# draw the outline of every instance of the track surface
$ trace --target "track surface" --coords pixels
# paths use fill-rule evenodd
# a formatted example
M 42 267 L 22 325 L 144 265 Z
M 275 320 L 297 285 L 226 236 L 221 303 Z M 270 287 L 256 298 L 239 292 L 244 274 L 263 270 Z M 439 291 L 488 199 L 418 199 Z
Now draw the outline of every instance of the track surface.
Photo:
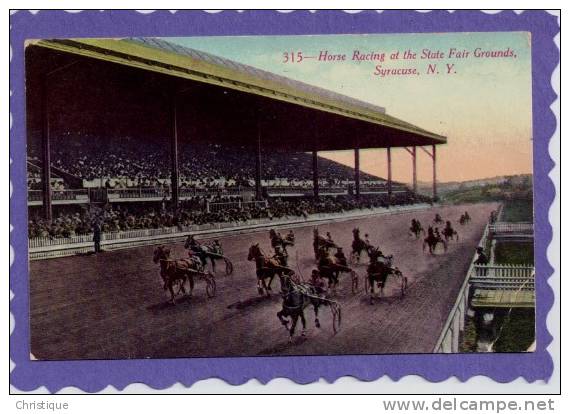
M 481 204 L 466 206 L 451 206 L 416 212 L 339 222 L 318 226 L 321 232 L 331 231 L 334 239 L 348 254 L 352 239 L 352 228 L 359 226 L 362 236 L 368 232 L 372 243 L 380 246 L 384 254 L 394 254 L 394 262 L 409 279 L 408 293 L 402 300 L 399 296 L 396 284 L 390 278 L 383 298 L 375 299 L 371 306 L 363 290 L 365 265 L 355 267 L 360 276 L 360 293 L 352 295 L 348 276 L 342 277 L 336 298 L 342 306 L 342 325 L 339 333 L 333 336 L 331 314 L 329 307 L 320 307 L 321 329 L 315 327 L 312 307 L 306 307 L 307 337 L 300 337 L 300 322 L 293 343 L 289 343 L 288 334 L 275 315 L 282 308 L 278 293 L 267 299 L 258 295 L 256 288 L 255 265 L 245 259 L 251 242 L 259 242 L 266 252 L 270 251 L 267 231 L 221 238 L 225 253 L 234 262 L 234 273 L 230 276 L 223 275 L 223 265 L 219 261 L 216 298 L 206 298 L 204 282 L 198 280 L 192 298 L 179 296 L 176 306 L 167 303 L 168 295 L 163 291 L 158 266 L 152 262 L 153 246 L 148 246 L 87 256 L 79 256 L 30 262 L 31 353 L 38 359 L 104 359 L 221 356 L 423 353 L 431 352 L 456 297 L 490 212 L 496 204 Z M 459 242 L 451 242 L 447 253 L 432 256 L 422 251 L 422 242 L 408 237 L 407 232 L 411 218 L 418 217 L 426 229 L 436 211 L 452 221 L 460 236 Z M 289 249 L 290 265 L 307 277 L 314 266 L 312 254 L 312 226 L 295 229 L 296 246 Z M 458 226 L 457 219 L 467 208 L 473 221 L 465 226 Z M 172 245 L 174 257 L 185 257 L 183 245 Z M 276 293 L 279 283 L 275 278 L 273 286 Z

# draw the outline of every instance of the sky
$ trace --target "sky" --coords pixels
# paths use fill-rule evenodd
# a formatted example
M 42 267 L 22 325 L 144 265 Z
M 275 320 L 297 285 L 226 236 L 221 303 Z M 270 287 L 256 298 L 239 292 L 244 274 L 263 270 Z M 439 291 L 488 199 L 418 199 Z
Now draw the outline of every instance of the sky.
M 208 37 L 190 38 L 168 38 L 169 41 L 217 55 L 356 98 L 385 108 L 388 114 L 447 137 L 448 143 L 438 147 L 437 167 L 438 181 L 463 181 L 505 175 L 532 173 L 531 67 L 530 34 L 522 32 L 496 32 L 492 33 L 464 33 L 364 35 L 275 36 Z M 385 177 L 387 168 L 385 149 L 361 150 L 361 170 Z M 409 183 L 412 178 L 411 156 L 403 149 L 392 149 L 393 179 Z M 431 181 L 432 165 L 429 156 L 418 150 L 418 181 Z M 400 68 L 415 69 L 419 75 L 374 76 L 377 64 L 384 69 Z M 351 151 L 318 154 L 353 167 L 355 157 Z M 363 54 L 374 52 L 385 55 L 384 61 L 358 61 L 352 59 L 355 50 Z M 482 51 L 511 51 L 512 57 L 474 57 L 476 48 Z M 345 61 L 319 61 L 318 56 L 325 51 L 329 54 L 345 55 Z M 292 53 L 310 57 L 298 62 L 285 61 L 284 53 Z M 402 59 L 404 50 L 416 52 L 416 59 Z M 429 64 L 436 64 L 439 74 L 426 74 Z M 421 59 L 424 48 L 431 52 L 425 59 Z M 399 51 L 398 59 L 389 59 L 395 51 Z M 435 52 L 440 52 L 444 58 L 434 58 Z M 446 64 L 454 65 L 448 75 Z M 450 58 L 450 49 L 458 51 Z M 460 52 L 464 50 L 469 53 L 466 58 Z

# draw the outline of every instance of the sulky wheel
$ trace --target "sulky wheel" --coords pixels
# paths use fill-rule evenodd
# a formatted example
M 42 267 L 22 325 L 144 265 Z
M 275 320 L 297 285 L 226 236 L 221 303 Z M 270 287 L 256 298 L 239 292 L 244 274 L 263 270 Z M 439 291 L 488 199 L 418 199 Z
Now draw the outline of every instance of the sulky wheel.
M 401 289 L 401 297 L 403 298 L 405 295 L 407 288 L 407 277 L 400 275 Z
M 180 294 L 184 291 L 184 280 L 177 280 L 175 283 L 175 284 L 177 287 L 178 288 L 175 295 L 176 296 Z
M 336 334 L 340 330 L 341 318 L 341 309 L 339 304 L 335 302 L 330 303 L 331 314 L 332 312 L 333 333 Z
M 216 284 L 214 276 L 210 273 L 206 276 L 206 291 L 208 298 L 212 298 L 215 296 L 216 292 Z
M 356 272 L 352 271 L 351 274 L 351 281 L 352 293 L 354 294 L 358 292 L 358 285 L 359 281 L 358 280 L 358 276 Z
M 357 252 L 352 252 L 349 257 L 349 263 L 352 264 L 358 264 L 360 258 Z
M 231 275 L 233 272 L 233 263 L 228 259 L 224 257 L 224 261 L 226 266 L 226 275 Z

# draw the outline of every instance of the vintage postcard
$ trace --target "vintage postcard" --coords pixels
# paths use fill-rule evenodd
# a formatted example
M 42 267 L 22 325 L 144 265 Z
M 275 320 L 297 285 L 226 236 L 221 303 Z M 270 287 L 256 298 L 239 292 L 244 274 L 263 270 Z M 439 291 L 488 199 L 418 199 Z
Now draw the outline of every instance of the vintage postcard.
M 15 327 L 11 342 L 12 384 L 23 391 L 45 386 L 52 392 L 69 385 L 92 391 L 139 381 L 158 389 L 178 381 L 188 385 L 201 378 L 219 377 L 231 383 L 287 377 L 300 382 L 351 375 L 361 379 L 420 375 L 428 380 L 485 375 L 498 381 L 550 379 L 553 369 L 545 318 L 554 300 L 547 280 L 552 272 L 545 255 L 551 232 L 547 214 L 555 190 L 549 178 L 548 142 L 555 128 L 549 106 L 555 98 L 549 81 L 559 56 L 552 37 L 559 31 L 556 18 L 542 12 L 486 14 L 478 12 L 439 13 L 436 17 L 413 12 L 362 13 L 351 15 L 340 12 L 157 13 L 145 16 L 127 11 L 67 13 L 55 11 L 12 15 L 11 112 L 12 247 L 16 253 L 10 276 Z M 150 18 L 162 29 L 154 34 L 142 29 Z M 233 21 L 232 31 L 212 22 Z M 209 31 L 200 32 L 200 22 L 210 21 Z

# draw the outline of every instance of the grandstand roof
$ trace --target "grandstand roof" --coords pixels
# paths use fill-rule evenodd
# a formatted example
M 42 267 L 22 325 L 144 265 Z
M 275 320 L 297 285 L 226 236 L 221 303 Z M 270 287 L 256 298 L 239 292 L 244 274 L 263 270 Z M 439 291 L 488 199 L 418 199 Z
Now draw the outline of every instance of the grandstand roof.
M 253 106 L 262 107 L 268 120 L 275 123 L 270 134 L 274 138 L 264 136 L 264 141 L 279 150 L 280 145 L 293 146 L 299 150 L 310 150 L 317 144 L 319 150 L 333 150 L 350 149 L 356 146 L 363 148 L 374 148 L 440 144 L 446 143 L 446 138 L 386 114 L 384 108 L 340 94 L 207 53 L 175 44 L 156 38 L 127 38 L 123 39 L 60 39 L 32 41 L 32 45 L 57 51 L 66 55 L 77 55 L 183 79 L 190 84 L 199 83 L 210 87 L 201 90 L 202 96 L 215 103 L 210 105 L 220 113 L 242 110 L 227 118 L 238 121 L 249 116 L 240 106 Z M 212 85 L 219 90 L 238 92 L 231 102 L 236 108 L 229 108 L 230 101 L 217 97 Z M 309 139 L 314 127 L 320 136 L 318 140 Z M 295 142 L 284 143 L 291 134 L 297 135 Z M 244 95 L 255 96 L 255 101 Z M 229 107 L 221 111 L 220 106 Z

